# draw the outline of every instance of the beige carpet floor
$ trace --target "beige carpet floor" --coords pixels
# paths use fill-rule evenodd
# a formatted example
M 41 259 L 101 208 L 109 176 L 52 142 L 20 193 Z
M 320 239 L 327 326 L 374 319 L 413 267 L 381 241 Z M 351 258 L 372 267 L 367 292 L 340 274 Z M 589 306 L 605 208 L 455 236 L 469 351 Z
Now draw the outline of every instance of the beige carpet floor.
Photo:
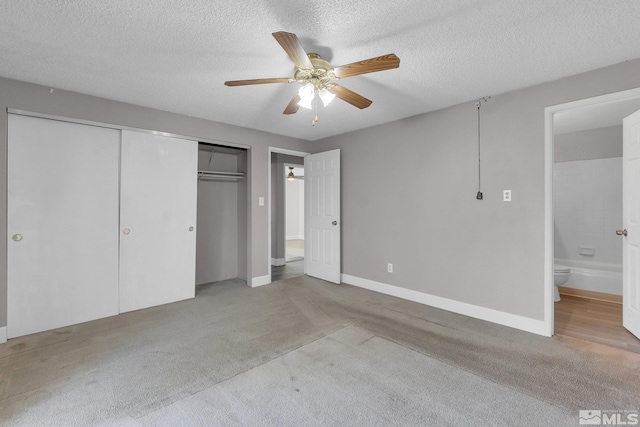
M 252 289 L 232 280 L 200 287 L 194 299 L 11 340 L 0 346 L 0 425 L 487 425 L 577 425 L 580 409 L 640 410 L 640 355 L 570 338 L 546 338 L 345 285 L 336 285 L 303 276 Z

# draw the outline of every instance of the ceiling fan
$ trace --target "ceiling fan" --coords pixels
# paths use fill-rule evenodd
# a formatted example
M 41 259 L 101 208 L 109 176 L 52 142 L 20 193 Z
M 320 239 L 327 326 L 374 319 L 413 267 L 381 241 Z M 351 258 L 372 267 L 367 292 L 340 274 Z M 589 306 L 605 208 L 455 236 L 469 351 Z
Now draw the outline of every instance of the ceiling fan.
M 367 73 L 382 71 L 399 67 L 400 59 L 393 53 L 337 67 L 333 67 L 317 53 L 306 53 L 295 34 L 281 31 L 272 34 L 295 64 L 293 77 L 227 81 L 223 84 L 230 86 L 238 86 L 277 83 L 299 83 L 303 85 L 293 97 L 282 114 L 294 114 L 301 107 L 312 109 L 311 103 L 316 93 L 325 106 L 335 97 L 361 109 L 369 107 L 372 101 L 334 82 L 335 80 Z

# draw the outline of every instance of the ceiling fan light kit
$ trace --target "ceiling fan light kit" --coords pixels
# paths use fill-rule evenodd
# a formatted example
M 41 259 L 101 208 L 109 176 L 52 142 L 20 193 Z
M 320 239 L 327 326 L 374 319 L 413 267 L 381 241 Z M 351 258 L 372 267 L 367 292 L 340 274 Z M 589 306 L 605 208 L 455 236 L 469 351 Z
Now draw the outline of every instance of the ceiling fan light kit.
M 272 34 L 288 55 L 295 65 L 293 78 L 274 78 L 228 81 L 224 84 L 228 86 L 238 86 L 277 83 L 298 83 L 302 85 L 284 110 L 282 114 L 295 114 L 301 106 L 306 109 L 313 109 L 316 93 L 325 107 L 336 97 L 360 109 L 369 107 L 372 101 L 336 83 L 335 80 L 368 73 L 382 71 L 399 67 L 400 59 L 394 54 L 389 54 L 333 68 L 330 63 L 315 53 L 306 53 L 295 34 L 281 31 Z M 314 126 L 317 121 L 317 115 L 312 123 Z

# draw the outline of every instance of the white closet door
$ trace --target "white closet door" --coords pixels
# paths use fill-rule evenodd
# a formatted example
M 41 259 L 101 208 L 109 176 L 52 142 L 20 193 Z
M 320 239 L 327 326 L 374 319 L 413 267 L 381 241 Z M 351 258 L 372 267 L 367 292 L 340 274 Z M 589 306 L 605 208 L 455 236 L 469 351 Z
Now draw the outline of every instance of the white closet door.
M 118 220 L 119 190 L 118 172 L 120 135 L 117 130 L 9 114 L 8 119 L 8 229 L 7 257 L 8 301 L 7 336 L 11 338 L 118 314 Z
M 195 297 L 195 260 L 197 193 L 197 142 L 132 131 L 122 131 L 121 191 L 120 244 L 120 313 Z

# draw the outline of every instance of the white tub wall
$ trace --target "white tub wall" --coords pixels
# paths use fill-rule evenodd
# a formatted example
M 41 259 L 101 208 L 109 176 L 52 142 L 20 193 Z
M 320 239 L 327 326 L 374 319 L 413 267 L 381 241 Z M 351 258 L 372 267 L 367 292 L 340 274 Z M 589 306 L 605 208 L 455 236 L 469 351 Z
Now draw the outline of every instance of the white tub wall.
M 571 274 L 569 280 L 561 287 L 591 291 L 616 295 L 622 295 L 622 265 L 595 263 L 590 263 L 583 261 L 577 261 L 565 259 L 555 259 L 554 263 L 568 266 L 571 270 Z
M 622 240 L 615 234 L 615 230 L 622 227 L 622 157 L 560 162 L 554 164 L 554 200 L 555 258 L 611 264 L 622 264 Z M 581 247 L 593 248 L 593 256 L 587 256 L 579 254 Z

